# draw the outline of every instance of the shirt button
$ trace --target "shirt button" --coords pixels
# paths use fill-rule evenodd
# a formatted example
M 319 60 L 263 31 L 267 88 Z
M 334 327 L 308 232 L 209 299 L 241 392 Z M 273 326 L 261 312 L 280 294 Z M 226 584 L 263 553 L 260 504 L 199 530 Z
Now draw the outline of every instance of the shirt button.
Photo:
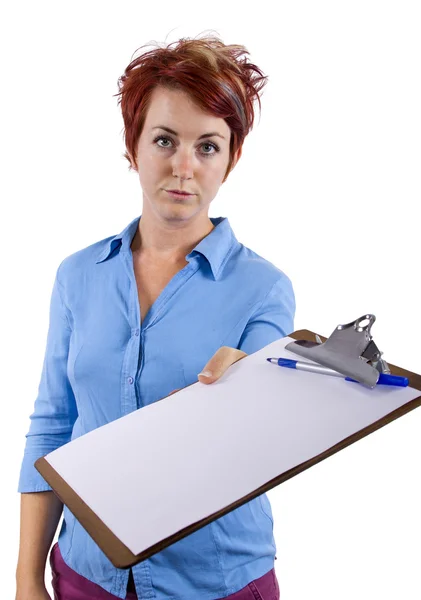
M 133 377 L 130 376 L 128 379 L 129 384 L 133 384 Z
M 139 329 L 136 329 L 135 332 L 135 336 L 139 336 Z

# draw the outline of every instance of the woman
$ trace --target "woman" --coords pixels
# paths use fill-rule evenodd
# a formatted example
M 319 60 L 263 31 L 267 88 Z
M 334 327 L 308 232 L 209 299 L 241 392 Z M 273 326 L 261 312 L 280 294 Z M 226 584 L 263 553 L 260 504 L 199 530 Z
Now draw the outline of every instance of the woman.
M 138 175 L 143 194 L 143 212 L 118 235 L 101 240 L 65 258 L 58 268 L 52 292 L 48 338 L 41 380 L 26 444 L 18 489 L 21 494 L 21 529 L 16 598 L 38 600 L 50 598 L 44 584 L 44 566 L 63 509 L 64 517 L 58 541 L 50 553 L 55 599 L 68 600 L 131 598 L 189 600 L 227 598 L 273 600 L 280 597 L 274 567 L 276 549 L 270 505 L 265 493 L 128 570 L 115 568 L 34 468 L 35 460 L 73 439 L 197 381 L 210 384 L 218 379 L 232 363 L 293 331 L 294 295 L 289 278 L 278 268 L 238 242 L 226 218 L 208 218 L 209 205 L 240 158 L 242 145 L 253 124 L 253 101 L 264 84 L 260 69 L 239 57 L 248 51 L 242 46 L 225 46 L 218 38 L 186 39 L 146 53 L 132 61 L 119 81 L 119 92 L 125 128 L 126 157 Z

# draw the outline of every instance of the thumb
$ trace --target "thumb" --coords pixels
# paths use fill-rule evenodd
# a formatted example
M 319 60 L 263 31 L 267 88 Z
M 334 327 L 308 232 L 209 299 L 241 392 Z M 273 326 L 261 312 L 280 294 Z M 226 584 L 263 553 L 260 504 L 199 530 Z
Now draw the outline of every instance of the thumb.
M 245 352 L 234 348 L 223 346 L 217 350 L 217 351 L 198 375 L 199 381 L 203 383 L 210 383 L 214 382 L 220 378 L 230 366 L 247 355 Z

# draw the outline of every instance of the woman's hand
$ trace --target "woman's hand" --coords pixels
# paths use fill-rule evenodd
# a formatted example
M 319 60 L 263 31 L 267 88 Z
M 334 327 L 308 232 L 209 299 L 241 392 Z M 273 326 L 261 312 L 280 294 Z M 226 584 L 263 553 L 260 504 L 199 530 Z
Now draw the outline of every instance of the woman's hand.
M 217 381 L 225 372 L 230 366 L 247 355 L 245 352 L 231 347 L 223 346 L 217 350 L 217 351 L 205 366 L 202 372 L 198 374 L 199 381 L 208 384 Z M 177 389 L 168 394 L 170 395 L 181 390 Z

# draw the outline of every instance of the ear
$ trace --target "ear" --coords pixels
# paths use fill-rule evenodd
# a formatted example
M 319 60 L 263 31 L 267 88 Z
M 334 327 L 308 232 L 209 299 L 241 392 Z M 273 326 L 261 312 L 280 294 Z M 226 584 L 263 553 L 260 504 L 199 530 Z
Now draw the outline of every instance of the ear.
M 242 152 L 242 147 L 240 147 L 236 152 L 234 155 L 233 161 L 231 166 L 229 172 L 226 173 L 222 182 L 223 184 L 227 180 L 228 176 L 233 170 L 241 156 Z
M 128 156 L 129 156 L 132 168 L 136 171 L 137 171 L 137 167 L 135 162 L 130 152 L 128 152 Z
M 231 167 L 231 171 L 233 170 L 240 158 L 242 154 L 242 145 L 236 152 L 234 156 L 234 158 L 233 163 Z

